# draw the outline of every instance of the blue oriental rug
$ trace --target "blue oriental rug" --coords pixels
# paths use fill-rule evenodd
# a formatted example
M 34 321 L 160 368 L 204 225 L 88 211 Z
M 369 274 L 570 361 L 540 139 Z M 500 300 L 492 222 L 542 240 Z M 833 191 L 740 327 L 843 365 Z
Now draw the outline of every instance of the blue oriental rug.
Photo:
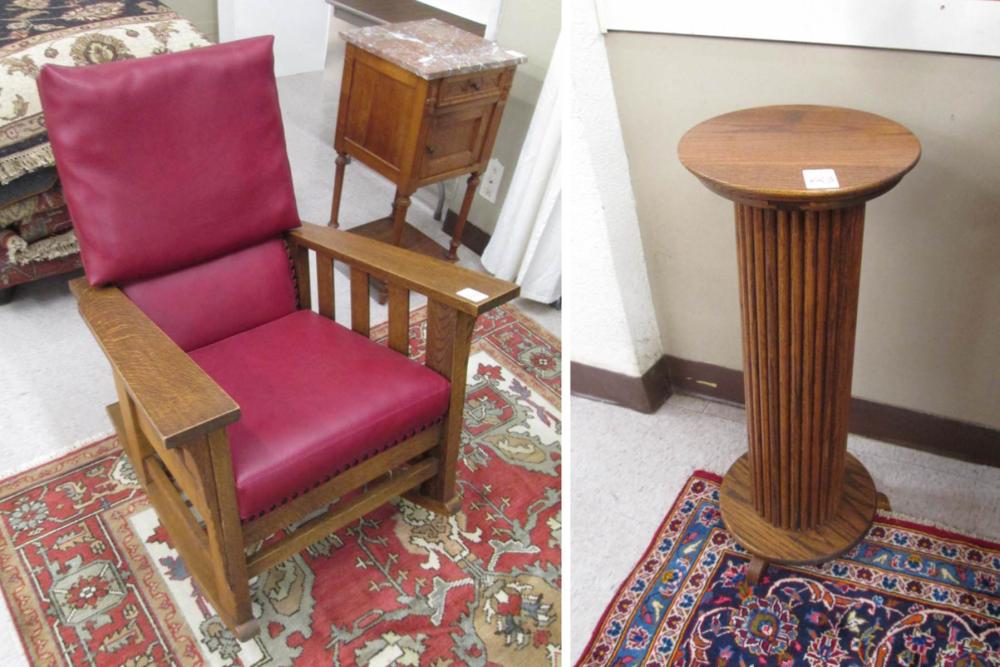
M 664 520 L 645 554 L 624 582 L 596 628 L 578 666 L 777 666 L 844 667 L 867 666 L 1000 667 L 1000 545 L 913 523 L 883 512 L 861 543 L 843 557 L 815 566 L 792 567 L 768 566 L 755 588 L 745 582 L 749 556 L 724 528 L 718 506 L 721 477 L 698 471 L 689 481 Z

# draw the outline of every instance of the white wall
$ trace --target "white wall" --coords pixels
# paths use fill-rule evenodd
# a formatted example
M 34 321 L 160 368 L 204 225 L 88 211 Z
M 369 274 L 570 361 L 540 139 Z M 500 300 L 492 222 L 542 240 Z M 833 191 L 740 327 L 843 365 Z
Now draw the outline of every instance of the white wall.
M 485 38 L 491 39 L 495 38 L 502 0 L 419 0 L 423 3 L 476 22 L 486 26 Z
M 192 22 L 211 42 L 218 42 L 217 0 L 164 0 L 166 5 L 173 9 L 176 13 Z
M 699 0 L 695 2 L 650 2 L 646 0 L 598 0 L 602 30 L 727 37 L 807 43 L 842 45 L 977 55 L 1000 56 L 1000 3 L 993 0 L 813 0 L 770 0 L 766 2 L 747 2 L 743 0 Z
M 669 35 L 613 32 L 605 37 L 655 304 L 666 351 L 673 356 L 738 369 L 742 364 L 733 204 L 709 191 L 679 163 L 676 150 L 681 135 L 700 121 L 736 109 L 779 103 L 825 104 L 858 108 L 894 119 L 913 131 L 922 143 L 922 159 L 897 187 L 867 205 L 852 394 L 864 399 L 998 428 L 1000 421 L 1000 190 L 997 186 L 1000 161 L 1000 59 L 922 52 Z
M 572 195 L 566 198 L 570 298 L 568 304 L 573 335 L 572 361 L 635 377 L 642 375 L 662 356 L 661 338 L 652 305 L 627 162 L 603 38 L 599 32 L 592 0 L 579 0 L 574 3 L 570 40 L 570 112 L 565 145 L 567 182 L 572 184 Z
M 497 30 L 496 40 L 502 47 L 520 52 L 527 56 L 527 62 L 517 67 L 492 154 L 505 168 L 495 204 L 477 194 L 474 198 L 469 220 L 484 231 L 493 233 L 535 108 L 561 26 L 560 3 L 556 0 L 504 0 Z M 458 211 L 464 194 L 466 177 L 451 180 L 451 194 L 447 203 L 451 210 Z
M 283 0 L 279 2 L 272 0 L 218 0 L 218 18 L 219 42 L 225 42 L 260 35 L 275 35 L 275 76 L 283 76 L 323 70 L 325 66 L 331 6 L 324 0 Z

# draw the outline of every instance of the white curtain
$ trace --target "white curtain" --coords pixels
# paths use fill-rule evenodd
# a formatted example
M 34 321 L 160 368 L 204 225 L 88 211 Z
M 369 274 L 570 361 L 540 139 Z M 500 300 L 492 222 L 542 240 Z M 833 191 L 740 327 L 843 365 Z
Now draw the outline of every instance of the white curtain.
M 557 39 L 553 55 L 512 180 L 491 239 L 482 256 L 483 264 L 493 275 L 521 284 L 521 296 L 544 303 L 552 303 L 561 297 L 561 192 L 560 169 L 561 135 L 560 91 L 563 63 L 562 36 Z

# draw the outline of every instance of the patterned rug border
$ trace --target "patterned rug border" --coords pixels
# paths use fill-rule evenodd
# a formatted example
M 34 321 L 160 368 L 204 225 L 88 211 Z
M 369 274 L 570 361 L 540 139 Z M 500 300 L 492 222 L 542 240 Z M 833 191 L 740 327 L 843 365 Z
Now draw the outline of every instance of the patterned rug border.
M 0 491 L 2 491 L 4 483 L 11 478 L 39 467 L 53 463 L 84 448 L 114 437 L 116 434 L 112 428 L 81 439 L 66 447 L 8 470 L 0 471 Z
M 723 482 L 723 476 L 711 471 L 696 469 L 687 478 L 654 532 L 647 546 L 633 566 L 624 577 L 599 618 L 592 631 L 589 639 L 578 659 L 574 664 L 578 667 L 591 652 L 606 621 L 615 603 L 623 593 L 626 586 L 636 571 L 651 555 L 658 542 L 658 538 L 676 509 L 692 479 L 697 478 L 719 484 Z M 1000 542 L 962 533 L 955 529 L 946 527 L 933 523 L 926 523 L 911 517 L 879 510 L 876 515 L 876 521 L 906 529 L 925 531 L 937 537 L 963 543 L 985 549 L 1000 551 Z
M 0 477 L 0 498 L 12 492 L 7 487 L 13 480 L 13 478 L 21 476 L 41 468 L 63 463 L 68 459 L 76 455 L 84 454 L 89 449 L 94 448 L 111 440 L 117 440 L 117 434 L 113 432 L 107 433 L 101 433 L 79 441 L 72 446 L 36 461 L 26 464 L 15 470 L 3 473 L 3 477 Z M 35 484 L 39 480 L 34 480 L 30 483 Z M 14 492 L 21 490 L 17 488 Z

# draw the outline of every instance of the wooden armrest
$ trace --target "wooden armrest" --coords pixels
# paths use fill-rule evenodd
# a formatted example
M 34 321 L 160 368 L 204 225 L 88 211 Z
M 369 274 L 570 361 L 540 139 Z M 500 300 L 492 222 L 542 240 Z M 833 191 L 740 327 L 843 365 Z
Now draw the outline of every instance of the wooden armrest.
M 166 447 L 175 447 L 238 420 L 241 411 L 235 401 L 129 299 L 117 287 L 91 287 L 83 277 L 70 282 L 71 290 L 78 300 L 81 314 L 142 414 Z
M 518 285 L 441 260 L 335 228 L 303 222 L 302 227 L 291 230 L 288 235 L 292 242 L 362 269 L 376 278 L 425 294 L 428 298 L 470 315 L 476 316 L 516 297 L 521 289 Z M 478 303 L 460 296 L 457 292 L 465 288 L 471 288 L 487 296 Z

